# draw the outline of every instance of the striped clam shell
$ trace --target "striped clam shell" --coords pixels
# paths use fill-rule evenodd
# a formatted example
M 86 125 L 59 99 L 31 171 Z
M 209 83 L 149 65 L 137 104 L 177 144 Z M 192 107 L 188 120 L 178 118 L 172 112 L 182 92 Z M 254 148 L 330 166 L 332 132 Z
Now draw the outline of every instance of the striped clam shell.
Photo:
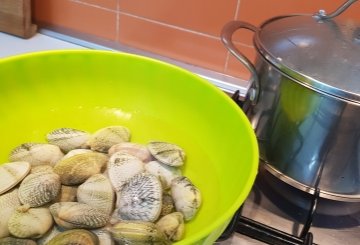
M 90 133 L 81 130 L 70 128 L 59 128 L 52 131 L 46 135 L 46 138 L 49 143 L 52 144 L 59 146 L 60 149 L 65 152 L 69 152 L 71 150 L 80 148 L 84 148 L 86 147 L 86 143 L 90 137 Z
M 105 226 L 109 220 L 109 216 L 102 211 L 87 204 L 75 202 L 60 202 L 58 203 L 52 204 L 49 208 L 52 215 L 56 223 L 60 226 L 66 229 L 82 228 L 86 229 L 90 229 L 99 228 Z
M 161 183 L 156 176 L 150 174 L 146 174 L 142 173 L 144 174 L 139 174 L 133 177 L 124 185 L 122 189 L 118 195 L 117 204 L 117 208 L 116 212 L 119 218 L 123 220 L 136 220 L 147 221 L 152 222 L 158 219 L 161 211 L 162 201 L 162 188 Z
M 58 195 L 54 201 L 54 203 L 57 202 L 75 202 L 77 199 L 77 190 L 78 186 L 71 186 L 61 185 L 60 191 Z
M 50 144 L 39 143 L 35 143 L 29 142 L 31 143 L 24 143 L 17 147 L 12 150 L 9 156 L 10 161 L 27 161 L 33 166 L 46 164 L 53 165 L 63 157 L 64 155 L 58 146 Z
M 50 240 L 57 235 L 64 231 L 64 229 L 56 225 L 52 225 L 54 226 L 44 235 L 41 238 L 37 239 L 37 245 L 47 245 Z
M 160 245 L 165 244 L 163 245 L 169 244 L 165 237 L 163 233 L 159 231 L 154 223 L 141 221 L 122 221 L 117 223 L 113 226 L 109 228 L 109 230 L 115 240 L 119 244 L 155 244 Z
M 191 182 L 189 178 L 182 176 L 183 177 L 178 177 L 173 180 L 171 186 L 171 194 L 173 198 L 176 210 L 180 212 L 184 215 L 184 219 L 187 221 L 191 220 L 196 214 L 201 204 L 201 194 L 198 188 Z
M 34 241 L 30 239 L 24 239 L 12 237 L 5 237 L 0 239 L 0 244 L 3 245 L 37 245 L 37 242 Z
M 93 152 L 78 154 L 60 161 L 54 166 L 54 172 L 60 175 L 61 183 L 65 185 L 75 185 L 83 183 L 86 179 L 93 175 L 101 172 L 102 168 L 107 164 L 108 158 L 105 154 Z
M 92 176 L 79 186 L 77 190 L 77 200 L 81 203 L 85 203 L 98 209 L 104 212 L 105 214 L 110 215 L 113 210 L 114 202 L 115 198 L 115 194 L 108 178 L 101 174 L 97 174 Z
M 77 245 L 97 245 L 99 244 L 99 240 L 97 236 L 91 232 L 83 229 L 74 229 L 72 230 L 68 230 L 58 234 L 50 240 L 47 244 L 48 245 L 72 245 L 70 244 Z
M 16 209 L 18 207 L 21 205 L 20 201 L 18 197 L 18 189 L 14 189 L 0 196 L 0 238 L 3 238 L 9 236 L 8 223 L 8 221 L 11 215 Z
M 121 152 L 116 152 L 111 156 L 109 160 L 107 169 L 109 178 L 113 186 L 116 191 L 120 191 L 122 187 L 129 179 L 138 174 L 144 171 L 144 164 L 141 160 L 134 156 Z
M 172 143 L 165 142 L 159 141 L 150 141 L 147 146 L 150 152 L 153 156 L 155 158 L 159 161 L 170 166 L 180 166 L 184 164 L 185 158 L 185 154 L 184 150 L 177 145 Z
M 184 235 L 185 231 L 184 217 L 182 213 L 180 212 L 173 212 L 163 217 L 156 222 L 156 226 L 159 231 L 164 233 L 168 240 L 174 241 L 178 241 L 181 240 Z
M 122 142 L 112 146 L 109 150 L 108 153 L 110 156 L 117 152 L 123 152 L 134 156 L 138 158 L 145 163 L 146 163 L 152 160 L 152 156 L 146 146 L 144 145 L 139 144 L 130 142 Z
M 99 239 L 99 245 L 113 245 L 115 244 L 113 239 L 112 238 L 110 231 L 109 231 L 105 228 L 102 228 L 93 230 L 91 231 L 95 234 L 96 234 Z
M 29 172 L 31 168 L 31 167 L 30 163 L 22 161 L 18 161 L 20 162 L 13 162 L 7 163 L 0 165 L 0 194 L 4 193 L 9 190 L 20 182 Z
M 19 187 L 19 198 L 22 204 L 29 204 L 30 207 L 38 207 L 55 199 L 60 191 L 61 186 L 60 177 L 56 174 L 52 172 L 40 172 L 36 173 L 30 174 L 24 178 Z
M 48 208 L 31 208 L 30 209 L 28 205 L 24 205 L 17 208 L 12 214 L 8 222 L 8 227 L 11 235 L 21 238 L 38 238 L 42 236 L 50 229 L 53 224 L 53 220 Z
M 123 142 L 128 142 L 130 139 L 130 133 L 129 129 L 123 126 L 107 126 L 109 127 L 102 128 L 92 134 L 87 143 L 90 147 L 93 150 L 101 152 L 107 153 L 110 148 L 111 147 L 116 144 Z
M 170 188 L 171 183 L 173 179 L 177 177 L 182 176 L 182 173 L 180 169 L 176 167 L 170 166 L 162 163 L 158 161 L 151 161 L 144 165 L 146 166 L 145 167 L 146 171 L 158 177 L 162 183 L 165 190 L 166 189 Z

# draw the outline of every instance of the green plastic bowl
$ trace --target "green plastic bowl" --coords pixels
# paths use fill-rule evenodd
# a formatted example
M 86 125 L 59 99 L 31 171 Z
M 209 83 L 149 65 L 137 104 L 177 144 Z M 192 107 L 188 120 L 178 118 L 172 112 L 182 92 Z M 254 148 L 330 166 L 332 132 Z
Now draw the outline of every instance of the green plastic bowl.
M 24 142 L 45 142 L 45 133 L 60 127 L 70 127 L 93 132 L 99 128 L 111 125 L 124 125 L 132 131 L 132 142 L 145 143 L 151 140 L 163 140 L 178 144 L 186 151 L 187 159 L 183 171 L 184 175 L 189 177 L 201 191 L 203 199 L 202 206 L 194 219 L 186 224 L 186 233 L 184 239 L 175 244 L 211 244 L 219 237 L 230 221 L 232 216 L 245 200 L 254 182 L 258 167 L 258 147 L 255 135 L 247 118 L 234 102 L 223 92 L 208 82 L 185 70 L 159 61 L 139 56 L 114 52 L 87 50 L 41 52 L 0 59 L 0 128 L 1 146 L 0 159 L 2 163 L 8 162 L 8 153 L 15 147 Z

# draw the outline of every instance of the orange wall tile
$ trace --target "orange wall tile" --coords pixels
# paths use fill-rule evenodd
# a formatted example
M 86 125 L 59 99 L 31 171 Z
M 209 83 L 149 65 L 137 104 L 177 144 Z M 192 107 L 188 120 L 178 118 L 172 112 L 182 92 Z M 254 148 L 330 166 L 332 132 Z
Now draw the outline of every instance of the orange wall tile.
M 149 0 L 120 0 L 120 11 L 134 15 L 139 16 L 184 28 L 216 36 L 220 33 L 222 26 L 229 20 L 235 18 L 238 0 L 194 0 Z
M 221 72 L 223 71 L 223 66 L 226 56 L 226 51 L 218 39 L 197 34 L 192 32 L 176 29 L 166 25 L 160 24 L 156 22 L 151 22 L 131 16 L 120 14 L 119 23 L 119 42 L 145 50 L 150 51 L 179 60 L 183 61 Z
M 98 37 L 139 48 L 220 72 L 248 80 L 249 75 L 245 68 L 235 58 L 231 57 L 220 41 L 220 33 L 223 26 L 230 20 L 242 20 L 258 26 L 269 18 L 280 15 L 305 13 L 311 14 L 321 9 L 331 12 L 341 5 L 345 0 L 235 0 L 107 0 L 33 0 L 33 8 L 34 20 L 41 26 L 45 24 L 63 27 L 79 32 L 94 35 Z M 254 60 L 256 54 L 252 43 L 253 33 L 243 30 L 239 30 L 234 34 L 233 39 L 237 46 L 250 60 Z M 360 3 L 356 2 L 340 18 L 351 18 L 360 22 Z
M 33 0 L 32 5 L 33 9 L 32 9 L 35 21 L 41 26 L 50 25 L 61 27 L 93 35 L 110 40 L 115 40 L 116 36 L 116 10 L 112 11 L 97 7 L 88 5 L 78 1 L 64 0 Z M 110 2 L 108 1 L 99 1 L 102 2 Z

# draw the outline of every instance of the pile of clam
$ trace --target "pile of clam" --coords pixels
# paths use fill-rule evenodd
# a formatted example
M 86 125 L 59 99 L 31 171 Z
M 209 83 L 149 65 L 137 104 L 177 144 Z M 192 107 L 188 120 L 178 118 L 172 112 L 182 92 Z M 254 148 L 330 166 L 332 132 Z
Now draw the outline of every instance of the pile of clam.
M 92 133 L 70 128 L 60 128 L 48 133 L 46 137 L 47 143 L 24 143 L 12 150 L 9 156 L 9 162 L 0 165 L 0 244 L 148 244 L 167 244 L 183 239 L 185 223 L 195 217 L 200 206 L 201 196 L 199 191 L 188 178 L 182 175 L 181 168 L 185 160 L 185 153 L 180 147 L 172 143 L 157 141 L 148 142 L 146 145 L 130 142 L 130 131 L 124 126 L 109 126 Z

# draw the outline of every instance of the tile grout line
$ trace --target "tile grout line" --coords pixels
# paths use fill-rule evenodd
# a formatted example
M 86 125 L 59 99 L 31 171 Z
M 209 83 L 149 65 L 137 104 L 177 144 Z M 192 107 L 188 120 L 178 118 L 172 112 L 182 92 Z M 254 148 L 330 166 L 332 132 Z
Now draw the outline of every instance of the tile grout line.
M 104 7 L 94 4 L 87 3 L 80 0 L 70 0 L 70 1 L 75 3 L 80 4 L 91 7 L 97 8 L 103 10 L 104 10 L 115 13 L 118 11 L 116 10 L 115 10 L 108 8 Z
M 116 13 L 116 34 L 115 41 L 118 42 L 120 41 L 120 21 L 119 23 L 120 19 L 120 0 L 117 0 Z
M 220 38 L 219 37 L 208 34 L 202 32 L 194 31 L 193 30 L 174 25 L 159 21 L 140 16 L 125 12 L 121 11 L 120 8 L 120 0 L 118 0 L 117 5 L 117 9 L 115 10 L 99 6 L 99 5 L 92 4 L 84 2 L 80 0 L 69 0 L 72 2 L 80 4 L 87 6 L 96 8 L 107 11 L 112 12 L 117 14 L 117 25 L 118 25 L 119 20 L 120 18 L 120 14 L 126 15 L 127 16 L 145 21 L 163 26 L 174 29 L 194 34 L 209 38 L 216 40 L 220 40 Z M 117 32 L 120 28 L 117 26 Z

